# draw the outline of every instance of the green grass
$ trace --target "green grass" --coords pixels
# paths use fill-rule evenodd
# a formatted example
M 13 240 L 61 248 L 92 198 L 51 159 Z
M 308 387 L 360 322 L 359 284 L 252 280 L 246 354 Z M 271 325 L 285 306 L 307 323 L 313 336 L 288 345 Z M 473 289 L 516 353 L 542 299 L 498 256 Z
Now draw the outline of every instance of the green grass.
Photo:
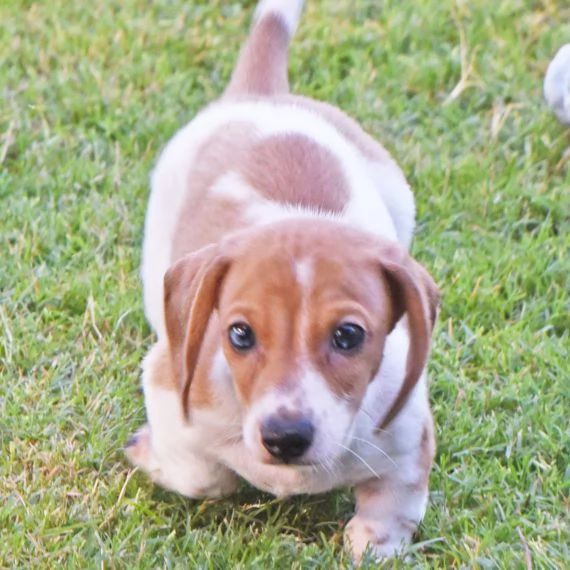
M 195 503 L 158 489 L 126 463 L 121 446 L 145 418 L 137 367 L 152 339 L 142 313 L 138 267 L 149 172 L 159 150 L 176 129 L 222 90 L 246 31 L 254 2 L 105 0 L 101 2 L 5 0 L 0 6 L 0 229 L 0 568 L 333 568 L 350 566 L 341 546 L 343 525 L 353 508 L 349 492 L 277 501 L 245 486 L 233 499 Z M 570 9 L 566 0 L 417 0 L 310 0 L 291 54 L 291 80 L 297 91 L 339 104 L 388 146 L 409 176 L 417 194 L 419 226 L 413 252 L 428 266 L 443 289 L 443 309 L 430 369 L 439 448 L 431 485 L 431 505 L 410 558 L 418 568 L 554 568 L 570 567 L 569 499 L 570 321 L 570 130 L 561 127 L 542 103 L 541 82 L 549 58 L 570 36 Z

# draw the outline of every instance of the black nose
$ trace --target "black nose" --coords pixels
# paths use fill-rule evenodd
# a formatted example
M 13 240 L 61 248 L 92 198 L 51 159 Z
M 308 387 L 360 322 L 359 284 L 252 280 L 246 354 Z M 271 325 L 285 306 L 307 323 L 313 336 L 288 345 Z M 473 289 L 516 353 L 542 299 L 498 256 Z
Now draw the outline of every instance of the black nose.
M 260 428 L 262 441 L 265 447 L 271 455 L 287 463 L 302 456 L 310 446 L 313 440 L 314 428 L 312 422 L 305 418 L 296 418 L 292 419 L 279 416 L 271 416 L 263 421 Z

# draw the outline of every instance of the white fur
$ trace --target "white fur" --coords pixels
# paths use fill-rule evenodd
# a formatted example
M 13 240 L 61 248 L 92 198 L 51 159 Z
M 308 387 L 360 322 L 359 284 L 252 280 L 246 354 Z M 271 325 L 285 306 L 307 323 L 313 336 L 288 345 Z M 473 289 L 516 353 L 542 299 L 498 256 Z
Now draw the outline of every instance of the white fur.
M 315 427 L 314 442 L 303 457 L 303 462 L 315 464 L 333 462 L 345 452 L 344 447 L 348 437 L 352 416 L 347 402 L 335 396 L 329 389 L 325 380 L 315 371 L 310 366 L 306 366 L 294 388 L 286 389 L 275 388 L 256 402 L 245 418 L 243 435 L 246 448 L 261 461 L 265 454 L 259 438 L 259 427 L 262 421 L 270 416 L 278 414 L 278 410 L 282 409 L 311 419 Z
M 398 241 L 408 249 L 410 248 L 415 226 L 415 203 L 413 194 L 401 171 L 390 162 L 377 162 L 366 159 L 365 163 L 369 174 L 386 207 L 389 212 L 395 227 Z
M 543 90 L 546 101 L 549 106 L 563 123 L 570 125 L 570 44 L 566 44 L 560 48 L 548 66 L 546 72 L 544 80 Z
M 407 331 L 399 324 L 386 341 L 386 355 L 378 377 L 373 381 L 351 427 L 346 404 L 332 395 L 319 375 L 307 369 L 299 388 L 289 393 L 271 392 L 250 410 L 243 424 L 233 387 L 226 384 L 227 380 L 215 379 L 214 387 L 219 409 L 212 411 L 193 410 L 190 424 L 183 421 L 177 394 L 154 385 L 151 380 L 156 356 L 165 346 L 160 342 L 152 348 L 144 363 L 143 382 L 148 420 L 152 430 L 152 461 L 155 481 L 186 496 L 220 495 L 231 491 L 236 483 L 230 472 L 236 472 L 255 486 L 278 496 L 323 492 L 341 486 L 357 485 L 361 482 L 380 477 L 402 487 L 415 482 L 419 474 L 415 459 L 425 422 L 429 415 L 426 396 L 425 374 L 412 392 L 405 406 L 386 431 L 376 432 L 375 428 L 387 411 L 403 380 L 408 342 Z M 258 447 L 256 431 L 259 420 L 281 406 L 292 408 L 300 395 L 304 405 L 313 410 L 319 439 L 307 459 L 315 462 L 311 467 L 271 465 L 262 462 Z M 411 518 L 425 510 L 425 493 L 419 493 L 402 512 Z M 212 371 L 226 375 L 229 370 L 221 349 L 215 357 Z
M 217 179 L 211 187 L 209 191 L 213 197 L 222 197 L 240 203 L 247 204 L 261 199 L 261 197 L 252 186 L 247 183 L 243 178 L 239 172 L 231 171 L 224 174 Z
M 143 362 L 143 374 L 142 379 L 148 423 L 150 427 L 150 464 L 152 468 L 151 477 L 158 483 L 181 494 L 192 497 L 217 496 L 233 491 L 236 485 L 235 475 L 216 461 L 215 457 L 206 455 L 202 447 L 205 438 L 211 436 L 212 421 L 219 428 L 215 436 L 220 439 L 229 437 L 227 425 L 219 425 L 219 414 L 204 412 L 197 412 L 201 417 L 194 418 L 191 426 L 183 419 L 178 394 L 155 385 L 152 381 L 152 372 L 157 356 L 166 347 L 158 342 L 151 350 Z
M 285 24 L 290 37 L 292 37 L 296 31 L 303 6 L 305 0 L 262 0 L 257 6 L 254 17 L 254 21 L 257 22 L 262 18 L 269 13 L 275 14 L 279 16 Z
M 303 135 L 327 149 L 336 159 L 350 189 L 349 205 L 338 215 L 273 202 L 264 198 L 235 172 L 222 175 L 209 191 L 243 205 L 243 218 L 249 225 L 269 224 L 282 219 L 304 217 L 329 217 L 409 247 L 414 229 L 415 207 L 412 192 L 396 165 L 388 161 L 373 161 L 366 157 L 329 122 L 316 113 L 294 105 L 265 101 L 239 102 L 225 100 L 207 107 L 173 137 L 162 153 L 154 171 L 145 227 L 142 270 L 145 314 L 160 339 L 144 361 L 143 382 L 149 425 L 139 435 L 148 439 L 149 454 L 139 463 L 159 483 L 189 497 L 216 496 L 233 491 L 238 474 L 259 488 L 279 496 L 322 492 L 341 486 L 356 486 L 358 512 L 346 529 L 346 538 L 358 558 L 369 544 L 378 556 L 391 555 L 407 542 L 425 510 L 427 496 L 426 489 L 410 490 L 422 474 L 418 461 L 422 430 L 430 419 L 425 372 L 399 414 L 383 432 L 376 429 L 402 386 L 409 344 L 408 332 L 401 322 L 387 338 L 381 370 L 370 385 L 358 412 L 353 417 L 347 403 L 333 394 L 322 377 L 305 361 L 297 387 L 287 392 L 270 390 L 248 410 L 243 410 L 233 386 L 231 372 L 220 347 L 211 365 L 211 384 L 216 407 L 211 411 L 192 410 L 190 424 L 183 419 L 177 394 L 152 383 L 153 372 L 160 351 L 166 350 L 163 304 L 163 276 L 172 262 L 172 246 L 180 209 L 193 190 L 190 175 L 199 148 L 215 131 L 236 122 L 252 124 L 260 138 L 291 133 Z M 315 425 L 315 439 L 305 458 L 311 466 L 272 465 L 264 462 L 259 436 L 259 422 L 282 406 L 311 415 Z M 280 15 L 291 36 L 297 27 L 303 0 L 261 0 L 255 13 L 256 22 L 270 12 Z M 310 259 L 296 260 L 295 275 L 303 290 L 309 291 L 314 269 Z M 303 298 L 301 308 L 302 330 L 308 323 L 307 300 Z
M 233 122 L 248 122 L 254 125 L 262 137 L 290 133 L 305 135 L 331 152 L 337 159 L 351 189 L 349 204 L 339 219 L 359 229 L 409 245 L 414 223 L 414 209 L 413 198 L 406 182 L 396 171 L 383 164 L 376 164 L 366 159 L 351 142 L 346 139 L 329 123 L 311 111 L 292 105 L 263 102 L 225 102 L 211 105 L 177 133 L 165 148 L 152 175 L 150 196 L 145 226 L 142 272 L 145 314 L 160 339 L 165 335 L 163 308 L 163 276 L 173 261 L 171 247 L 178 217 L 183 201 L 192 190 L 188 177 L 200 145 L 216 130 Z M 247 215 L 261 224 L 293 217 L 323 215 L 317 211 L 306 210 L 269 202 L 260 198 L 248 206 Z M 228 179 L 218 180 L 216 192 L 236 192 L 235 197 L 243 200 L 248 194 L 248 189 L 240 185 L 233 191 Z
M 310 289 L 310 285 L 314 274 L 314 268 L 311 260 L 307 258 L 303 258 L 302 260 L 297 260 L 294 268 L 297 281 L 301 287 L 304 292 Z

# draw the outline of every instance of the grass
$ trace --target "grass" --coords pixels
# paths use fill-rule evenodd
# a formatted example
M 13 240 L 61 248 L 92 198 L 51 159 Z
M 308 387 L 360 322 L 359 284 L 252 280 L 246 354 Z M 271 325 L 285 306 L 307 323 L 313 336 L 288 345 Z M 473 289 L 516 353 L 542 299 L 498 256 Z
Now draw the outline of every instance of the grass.
M 0 82 L 3 104 L 0 110 L 0 218 L 2 258 L 0 265 L 0 568 L 342 568 L 350 565 L 341 547 L 342 527 L 353 507 L 349 492 L 277 501 L 246 486 L 229 500 L 192 502 L 153 487 L 145 477 L 128 466 L 121 449 L 129 434 L 144 420 L 137 365 L 152 339 L 142 313 L 138 267 L 149 172 L 158 151 L 176 129 L 223 89 L 248 24 L 254 1 L 143 2 L 139 0 L 88 2 L 5 0 L 0 6 Z M 431 484 L 431 505 L 410 558 L 417 568 L 565 568 L 570 566 L 569 498 L 570 316 L 570 131 L 561 126 L 542 103 L 541 82 L 548 60 L 570 36 L 570 10 L 565 0 L 380 1 L 310 0 L 292 52 L 291 77 L 295 90 L 339 104 L 386 144 L 408 174 L 417 194 L 419 226 L 413 252 L 429 267 L 444 291 L 443 308 L 431 365 L 432 391 L 439 447 Z

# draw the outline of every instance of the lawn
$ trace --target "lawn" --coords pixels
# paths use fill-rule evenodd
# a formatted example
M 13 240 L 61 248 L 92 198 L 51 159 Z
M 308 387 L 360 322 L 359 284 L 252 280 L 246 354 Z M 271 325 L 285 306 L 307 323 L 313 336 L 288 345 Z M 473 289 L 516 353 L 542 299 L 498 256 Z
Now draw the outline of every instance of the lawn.
M 139 385 L 139 361 L 153 340 L 143 315 L 138 268 L 149 173 L 158 152 L 176 129 L 222 91 L 248 26 L 254 0 L 43 2 L 4 0 L 0 6 L 0 230 L 0 568 L 260 568 L 333 569 L 351 566 L 342 549 L 342 527 L 354 508 L 349 491 L 278 501 L 245 485 L 231 500 L 193 502 L 159 489 L 128 465 L 121 447 L 145 417 Z M 410 557 L 416 568 L 570 568 L 569 495 L 570 471 L 570 134 L 543 105 L 541 86 L 548 60 L 570 36 L 570 6 L 566 0 L 416 0 L 309 0 L 291 55 L 291 82 L 296 91 L 339 104 L 385 144 L 403 167 L 417 194 L 419 224 L 413 252 L 430 270 L 443 290 L 443 307 L 430 366 L 432 399 L 437 425 L 438 455 L 431 481 L 431 504 Z

